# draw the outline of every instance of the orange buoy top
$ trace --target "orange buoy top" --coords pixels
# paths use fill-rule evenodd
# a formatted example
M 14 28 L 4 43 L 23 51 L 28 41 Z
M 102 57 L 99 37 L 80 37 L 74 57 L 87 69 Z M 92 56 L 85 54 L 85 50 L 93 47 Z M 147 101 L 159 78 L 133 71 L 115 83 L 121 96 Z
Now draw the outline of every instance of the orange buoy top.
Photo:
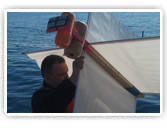
M 61 31 L 58 30 L 56 34 L 55 41 L 56 46 L 62 47 L 63 48 L 67 48 L 70 44 L 72 40 L 72 32 L 74 24 L 76 19 L 75 15 L 69 12 L 63 12 L 61 15 L 61 16 L 66 15 L 68 16 L 68 19 L 66 24 L 67 26 L 67 30 Z

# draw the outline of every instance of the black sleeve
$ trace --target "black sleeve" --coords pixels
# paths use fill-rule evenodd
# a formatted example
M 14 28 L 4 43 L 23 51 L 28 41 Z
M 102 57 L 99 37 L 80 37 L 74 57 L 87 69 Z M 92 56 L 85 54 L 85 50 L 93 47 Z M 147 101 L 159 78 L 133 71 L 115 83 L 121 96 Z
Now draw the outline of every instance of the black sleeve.
M 73 84 L 69 79 L 65 79 L 59 84 L 55 90 L 52 90 L 42 89 L 35 92 L 32 98 L 32 103 L 31 101 L 32 107 L 32 112 L 35 113 L 60 113 L 64 112 L 66 108 L 72 100 L 75 94 L 75 89 L 77 88 Z

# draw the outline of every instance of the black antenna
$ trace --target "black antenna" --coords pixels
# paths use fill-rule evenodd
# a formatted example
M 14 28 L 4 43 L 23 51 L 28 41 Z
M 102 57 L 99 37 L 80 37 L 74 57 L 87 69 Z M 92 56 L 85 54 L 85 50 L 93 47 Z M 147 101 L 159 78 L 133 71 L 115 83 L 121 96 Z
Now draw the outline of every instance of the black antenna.
M 142 39 L 144 36 L 144 31 L 142 31 Z

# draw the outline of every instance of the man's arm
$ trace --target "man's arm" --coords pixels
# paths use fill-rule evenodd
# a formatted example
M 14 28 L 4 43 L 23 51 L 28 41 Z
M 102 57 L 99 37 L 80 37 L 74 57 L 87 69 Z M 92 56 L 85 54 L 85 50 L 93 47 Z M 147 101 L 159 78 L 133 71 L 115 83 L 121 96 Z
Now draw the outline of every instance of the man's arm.
M 78 75 L 80 70 L 83 68 L 84 64 L 84 58 L 86 57 L 82 56 L 80 58 L 76 59 L 73 63 L 73 72 L 70 78 L 69 78 L 71 82 L 75 85 L 77 84 Z

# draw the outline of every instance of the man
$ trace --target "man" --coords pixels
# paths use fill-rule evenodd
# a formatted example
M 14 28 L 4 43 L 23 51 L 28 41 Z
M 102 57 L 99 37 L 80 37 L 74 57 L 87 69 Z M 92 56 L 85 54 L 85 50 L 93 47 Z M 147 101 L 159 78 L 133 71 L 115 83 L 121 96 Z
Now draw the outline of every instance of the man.
M 73 61 L 73 72 L 70 78 L 68 75 L 68 68 L 66 63 L 65 62 L 64 58 L 61 57 L 56 55 L 49 55 L 51 56 L 47 56 L 43 61 L 41 65 L 41 72 L 44 79 L 43 83 L 43 87 L 42 87 L 33 94 L 32 101 L 32 112 L 35 113 L 55 113 L 72 112 L 74 100 L 75 91 L 76 87 L 77 80 L 79 72 L 83 67 L 84 59 L 83 55 L 79 58 Z

